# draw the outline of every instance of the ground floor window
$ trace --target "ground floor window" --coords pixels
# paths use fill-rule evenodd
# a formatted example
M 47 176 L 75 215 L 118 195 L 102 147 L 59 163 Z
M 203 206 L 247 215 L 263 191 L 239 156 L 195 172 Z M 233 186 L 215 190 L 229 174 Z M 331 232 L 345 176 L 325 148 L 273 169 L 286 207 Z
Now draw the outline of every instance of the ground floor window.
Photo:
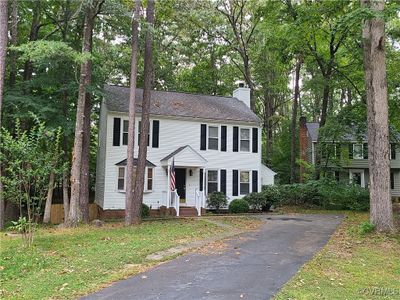
M 245 195 L 250 193 L 250 172 L 248 171 L 241 171 L 240 174 L 240 195 Z
M 125 176 L 126 167 L 118 167 L 117 190 L 121 191 L 125 191 L 126 187 L 125 180 Z M 153 189 L 153 183 L 154 173 L 153 168 L 146 168 L 145 183 L 145 190 L 148 191 L 152 191 Z M 133 181 L 135 182 L 136 172 L 136 167 L 134 167 Z
M 362 170 L 351 170 L 349 171 L 350 179 L 350 183 L 360 185 L 361 187 L 365 187 L 364 175 L 364 171 Z
M 390 184 L 392 191 L 395 187 L 394 181 L 395 183 L 394 178 L 394 173 L 392 172 L 390 172 Z
M 218 171 L 216 170 L 208 170 L 207 177 L 207 188 L 208 194 L 218 191 Z

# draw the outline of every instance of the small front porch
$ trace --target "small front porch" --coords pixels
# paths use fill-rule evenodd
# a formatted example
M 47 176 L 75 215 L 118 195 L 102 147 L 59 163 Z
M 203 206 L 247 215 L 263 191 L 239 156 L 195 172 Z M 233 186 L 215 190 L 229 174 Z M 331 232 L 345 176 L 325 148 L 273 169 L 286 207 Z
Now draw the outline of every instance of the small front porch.
M 163 193 L 163 205 L 165 202 L 166 209 L 174 208 L 176 212 L 176 216 L 200 216 L 205 213 L 205 209 L 206 205 L 204 188 L 205 184 L 205 166 L 207 161 L 190 146 L 184 146 L 179 148 L 163 159 L 161 161 L 162 166 L 164 167 L 167 175 L 166 189 Z M 174 164 L 175 176 L 175 189 L 171 191 L 171 178 L 172 164 Z

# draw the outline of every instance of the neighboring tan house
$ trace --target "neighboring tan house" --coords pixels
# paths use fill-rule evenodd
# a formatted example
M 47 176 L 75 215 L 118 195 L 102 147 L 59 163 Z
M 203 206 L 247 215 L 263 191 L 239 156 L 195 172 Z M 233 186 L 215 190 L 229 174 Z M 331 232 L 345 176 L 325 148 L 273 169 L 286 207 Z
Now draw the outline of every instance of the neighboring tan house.
M 331 171 L 333 177 L 340 181 L 358 184 L 363 187 L 369 187 L 368 143 L 366 135 L 360 139 L 351 134 L 345 134 L 339 143 L 333 144 L 331 155 L 337 163 L 328 163 L 328 167 Z M 319 123 L 311 122 L 306 122 L 306 118 L 300 117 L 300 153 L 301 159 L 314 165 L 316 162 L 316 155 L 319 132 Z M 395 143 L 390 143 L 390 179 L 391 193 L 393 197 L 400 197 L 400 149 L 399 145 Z M 302 167 L 300 172 L 303 179 L 304 168 Z M 323 156 L 322 160 L 327 158 Z
M 206 198 L 209 193 L 216 191 L 224 192 L 230 201 L 252 192 L 260 192 L 263 183 L 274 184 L 274 173 L 261 163 L 261 127 L 260 120 L 250 109 L 250 89 L 239 86 L 234 92 L 232 97 L 209 96 L 175 92 L 151 91 L 150 123 L 143 203 L 151 207 L 153 214 L 164 213 L 175 215 L 200 215 L 205 208 Z M 95 201 L 101 209 L 101 214 L 106 217 L 123 216 L 125 206 L 126 164 L 127 151 L 128 125 L 129 88 L 118 86 L 106 86 L 104 99 L 101 106 L 99 132 L 99 145 L 96 175 Z M 143 90 L 137 88 L 136 99 L 136 132 L 134 156 L 137 158 Z M 170 191 L 171 166 L 174 163 L 177 190 Z

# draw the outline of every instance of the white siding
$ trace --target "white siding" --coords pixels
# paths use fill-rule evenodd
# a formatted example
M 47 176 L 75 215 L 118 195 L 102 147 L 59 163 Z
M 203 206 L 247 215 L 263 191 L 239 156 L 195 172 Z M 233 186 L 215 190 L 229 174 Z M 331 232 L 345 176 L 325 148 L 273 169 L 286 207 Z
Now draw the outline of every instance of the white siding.
M 205 168 L 216 169 L 227 169 L 227 195 L 230 200 L 241 197 L 232 197 L 232 170 L 257 170 L 261 179 L 261 128 L 258 129 L 258 153 L 252 153 L 250 144 L 250 152 L 233 152 L 233 126 L 252 128 L 257 126 L 253 125 L 244 126 L 238 125 L 214 123 L 214 125 L 227 125 L 227 152 L 212 150 L 200 151 L 200 124 L 213 124 L 199 120 L 182 120 L 165 118 L 151 117 L 151 120 L 160 120 L 159 144 L 159 148 L 152 148 L 150 139 L 150 145 L 148 148 L 148 160 L 157 166 L 154 170 L 154 176 L 153 191 L 144 194 L 144 203 L 155 208 L 165 205 L 165 193 L 167 189 L 167 176 L 165 168 L 161 167 L 160 160 L 181 146 L 189 145 L 203 157 L 207 160 Z M 117 167 L 115 164 L 126 158 L 127 146 L 112 146 L 113 124 L 113 117 L 119 117 L 123 119 L 128 119 L 128 114 L 116 113 L 110 112 L 107 117 L 107 134 L 105 166 L 104 197 L 103 209 L 124 209 L 125 203 L 125 193 L 117 191 Z M 199 187 L 199 168 L 192 168 L 188 167 L 187 172 L 186 196 L 188 204 L 194 204 L 194 190 Z M 138 149 L 136 135 L 135 148 L 135 157 L 137 157 Z M 261 190 L 261 180 L 258 181 L 258 190 Z M 189 169 L 192 169 L 192 176 L 189 176 Z M 141 119 L 137 118 L 136 122 Z
M 105 178 L 106 151 L 106 145 L 107 123 L 107 109 L 105 103 L 103 103 L 100 110 L 99 131 L 98 135 L 99 143 L 98 151 L 97 155 L 96 172 L 95 197 L 95 201 L 99 206 L 103 206 L 104 200 Z

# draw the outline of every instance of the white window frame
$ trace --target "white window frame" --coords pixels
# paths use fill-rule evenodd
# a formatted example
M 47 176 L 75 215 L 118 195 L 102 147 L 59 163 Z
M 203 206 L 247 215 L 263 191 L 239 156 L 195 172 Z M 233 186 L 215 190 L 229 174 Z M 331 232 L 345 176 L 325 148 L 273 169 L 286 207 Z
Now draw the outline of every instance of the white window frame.
M 364 159 L 364 147 L 363 143 L 354 143 L 353 146 L 353 159 Z M 358 154 L 355 148 L 358 146 L 361 146 L 361 152 L 359 153 Z
M 219 151 L 220 149 L 220 126 L 218 125 L 207 125 L 207 150 Z M 217 142 L 217 149 L 210 149 L 210 142 L 209 144 L 210 136 L 210 127 L 218 128 L 217 129 L 217 138 L 216 136 Z M 215 137 L 212 137 L 212 139 L 215 139 Z
M 206 169 L 206 175 L 207 173 L 206 180 L 206 186 L 207 194 L 209 194 L 209 190 L 208 186 L 209 180 L 209 174 L 210 170 L 212 172 L 217 172 L 217 192 L 220 191 L 220 174 L 219 169 Z M 212 181 L 212 183 L 215 183 L 215 181 Z M 204 177 L 204 174 L 203 175 Z
M 154 188 L 154 180 L 155 168 L 153 167 L 146 167 L 145 170 L 145 192 L 152 192 Z M 152 169 L 152 179 L 151 177 L 152 183 L 152 187 L 151 189 L 147 188 L 149 187 L 148 182 L 149 178 L 148 177 L 149 169 Z
M 121 145 L 126 146 L 128 142 L 129 126 L 129 120 L 125 119 L 122 119 L 122 123 L 121 138 Z M 126 139 L 127 143 L 125 144 L 124 144 L 124 134 L 127 134 L 127 141 Z M 124 124 L 126 123 L 128 124 L 128 128 L 126 132 L 124 129 Z
M 123 192 L 125 192 L 126 188 L 126 167 L 122 166 L 118 166 L 117 169 L 117 186 L 116 186 L 118 191 Z M 119 180 L 121 179 L 125 180 L 124 181 L 123 189 L 120 189 L 119 186 Z M 120 169 L 124 169 L 124 177 L 120 177 Z
M 246 153 L 251 151 L 252 143 L 252 133 L 251 128 L 247 127 L 240 127 L 239 130 L 239 151 L 242 152 L 246 152 Z M 249 132 L 249 137 L 248 142 L 249 140 L 249 147 L 248 151 L 246 150 L 242 150 L 241 148 L 242 144 L 242 140 L 241 135 L 242 130 L 248 130 Z
M 242 182 L 241 181 L 241 174 L 242 172 L 246 172 L 249 173 L 249 179 L 248 183 L 249 187 L 248 192 L 249 195 L 252 191 L 251 183 L 252 181 L 252 174 L 251 170 L 239 170 L 239 180 L 238 178 L 239 185 L 238 190 L 239 188 L 239 196 L 243 196 L 248 194 L 242 194 L 241 187 Z
M 352 184 L 353 174 L 358 173 L 362 174 L 361 175 L 361 187 L 365 188 L 365 171 L 362 169 L 353 169 L 349 170 L 349 183 Z

